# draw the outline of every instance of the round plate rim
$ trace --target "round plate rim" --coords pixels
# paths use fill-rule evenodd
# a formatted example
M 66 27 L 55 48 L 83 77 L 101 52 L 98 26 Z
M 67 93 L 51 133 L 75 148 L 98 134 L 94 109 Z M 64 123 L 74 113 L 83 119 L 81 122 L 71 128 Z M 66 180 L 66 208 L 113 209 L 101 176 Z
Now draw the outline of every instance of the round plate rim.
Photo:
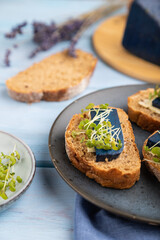
M 20 190 L 16 192 L 13 196 L 9 198 L 4 202 L 0 204 L 0 208 L 4 209 L 3 208 L 4 206 L 13 202 L 17 199 L 27 190 L 31 183 L 35 175 L 36 167 L 36 162 L 35 157 L 32 151 L 28 145 L 23 141 L 19 138 L 7 132 L 3 131 L 0 130 L 0 133 L 7 135 L 14 139 L 15 139 L 21 143 L 25 147 L 29 154 L 31 158 L 32 168 L 29 176 L 26 182 Z
M 89 197 L 91 196 L 86 193 L 84 194 L 83 192 L 79 191 L 77 187 L 69 181 L 63 174 L 57 166 L 56 164 L 56 160 L 52 154 L 51 150 L 52 146 L 51 143 L 51 139 L 52 131 L 56 123 L 63 113 L 64 112 L 71 106 L 78 101 L 84 98 L 84 97 L 88 97 L 90 95 L 96 94 L 96 93 L 104 91 L 111 89 L 122 88 L 134 87 L 138 86 L 137 87 L 145 85 L 153 85 L 150 83 L 143 83 L 141 84 L 136 84 L 121 86 L 110 87 L 103 89 L 98 90 L 85 95 L 77 99 L 65 107 L 56 118 L 52 125 L 49 133 L 48 142 L 49 151 L 52 162 L 54 166 L 58 173 L 67 184 L 75 191 L 84 198 L 95 205 L 101 208 L 121 217 L 128 218 L 126 219 L 134 220 L 152 225 L 160 225 L 160 220 L 156 220 L 145 217 L 143 217 L 125 212 L 116 208 L 110 206 L 101 202 L 97 203 L 98 202 L 94 200 Z

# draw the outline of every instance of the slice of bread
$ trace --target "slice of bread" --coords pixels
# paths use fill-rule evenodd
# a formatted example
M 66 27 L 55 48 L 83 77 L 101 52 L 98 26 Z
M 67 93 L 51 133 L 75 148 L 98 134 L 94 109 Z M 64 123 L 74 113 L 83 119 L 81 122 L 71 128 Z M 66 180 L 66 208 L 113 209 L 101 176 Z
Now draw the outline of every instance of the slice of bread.
M 80 50 L 76 50 L 77 58 L 70 57 L 67 52 L 67 50 L 57 53 L 35 64 L 24 71 L 19 73 L 15 76 L 7 80 L 6 83 L 9 95 L 14 99 L 19 101 L 31 103 L 32 102 L 39 102 L 40 100 L 53 101 L 61 101 L 66 100 L 75 96 L 81 92 L 86 88 L 89 83 L 89 80 L 93 72 L 96 65 L 97 59 L 93 55 Z
M 149 94 L 154 92 L 154 90 L 153 88 L 149 88 L 145 90 L 142 90 L 128 97 L 128 111 L 129 119 L 134 122 L 143 129 L 148 131 L 153 132 L 160 128 L 160 114 L 154 112 L 140 105 L 139 102 L 149 98 Z
M 122 152 L 119 157 L 109 162 L 106 157 L 105 162 L 96 162 L 96 154 L 93 152 L 88 152 L 86 144 L 83 142 L 81 142 L 83 135 L 79 135 L 74 138 L 72 136 L 72 131 L 78 130 L 78 125 L 82 119 L 80 114 L 74 115 L 70 121 L 65 133 L 65 139 L 66 151 L 69 158 L 73 165 L 82 172 L 86 174 L 86 176 L 93 179 L 104 187 L 108 187 L 120 189 L 131 188 L 135 183 L 135 182 L 139 180 L 140 174 L 141 161 L 139 155 L 137 147 L 135 143 L 135 139 L 131 125 L 128 119 L 128 115 L 121 109 L 117 108 L 118 115 L 120 120 L 122 130 L 124 139 L 124 147 Z
M 145 140 L 147 141 L 145 141 L 142 149 L 142 153 L 144 158 L 145 164 L 150 172 L 155 175 L 155 176 L 158 180 L 159 182 L 160 180 L 160 164 L 153 161 L 153 157 L 154 157 L 152 153 L 147 151 L 145 151 L 144 147 L 146 146 L 148 139 Z M 150 137 L 158 131 L 155 131 L 152 135 L 148 136 Z

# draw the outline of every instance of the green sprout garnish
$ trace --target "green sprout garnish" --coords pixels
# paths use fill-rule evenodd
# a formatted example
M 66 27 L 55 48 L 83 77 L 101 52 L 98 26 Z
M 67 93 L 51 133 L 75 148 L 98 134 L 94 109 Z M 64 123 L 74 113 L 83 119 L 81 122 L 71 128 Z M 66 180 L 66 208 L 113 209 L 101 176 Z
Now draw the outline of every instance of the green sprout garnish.
M 155 89 L 154 90 L 153 95 L 151 92 L 149 95 L 149 99 L 151 100 L 157 97 L 160 97 L 160 90 L 159 85 L 156 85 Z
M 151 147 L 149 148 L 148 146 L 144 146 L 144 150 L 147 152 L 148 152 L 152 153 L 154 157 L 153 156 L 153 160 L 148 160 L 149 161 L 155 162 L 156 163 L 160 163 L 160 147 L 156 146 L 160 143 L 160 141 L 159 141 Z M 147 162 L 147 159 L 145 159 L 146 160 Z
M 87 111 L 88 110 L 93 108 L 95 106 L 93 105 L 95 104 L 91 103 L 87 106 L 86 107 Z
M 22 180 L 20 176 L 17 176 L 15 180 L 14 176 L 15 174 L 14 170 L 14 166 L 16 163 L 16 162 L 20 160 L 20 154 L 15 149 L 10 155 L 6 155 L 2 152 L 1 151 L 0 158 L 0 198 L 1 196 L 4 200 L 8 199 L 6 192 L 7 189 L 13 192 L 17 191 L 16 190 L 16 184 L 17 182 L 20 183 L 22 182 Z
M 108 150 L 112 149 L 115 150 L 119 150 L 122 146 L 121 140 L 119 138 L 119 134 L 121 130 L 120 128 L 115 128 L 115 126 L 112 126 L 111 122 L 109 121 L 108 117 L 112 109 L 108 108 L 108 104 L 101 104 L 99 108 L 98 108 L 92 103 L 90 103 L 86 108 L 88 114 L 87 113 L 88 119 L 84 114 L 86 111 L 84 111 L 84 108 L 81 112 L 83 113 L 83 119 L 80 122 L 78 128 L 80 129 L 77 131 L 72 131 L 72 137 L 74 138 L 79 135 L 81 134 L 85 134 L 85 137 L 82 138 L 80 142 L 82 143 L 85 142 L 88 148 L 94 148 Z M 96 113 L 93 119 L 91 119 L 91 113 L 92 111 L 96 112 Z M 99 122 L 97 126 L 96 124 L 97 120 Z M 101 112 L 99 112 L 103 109 L 105 111 Z

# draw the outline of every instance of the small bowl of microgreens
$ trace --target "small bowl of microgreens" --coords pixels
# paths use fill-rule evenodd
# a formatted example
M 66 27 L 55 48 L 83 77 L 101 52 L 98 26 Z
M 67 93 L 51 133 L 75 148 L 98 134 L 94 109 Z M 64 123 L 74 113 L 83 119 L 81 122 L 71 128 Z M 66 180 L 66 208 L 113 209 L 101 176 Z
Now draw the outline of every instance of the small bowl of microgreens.
M 4 210 L 7 208 L 24 193 L 31 183 L 33 179 L 35 172 L 35 159 L 33 154 L 30 148 L 22 141 L 16 137 L 8 133 L 0 131 L 0 211 Z

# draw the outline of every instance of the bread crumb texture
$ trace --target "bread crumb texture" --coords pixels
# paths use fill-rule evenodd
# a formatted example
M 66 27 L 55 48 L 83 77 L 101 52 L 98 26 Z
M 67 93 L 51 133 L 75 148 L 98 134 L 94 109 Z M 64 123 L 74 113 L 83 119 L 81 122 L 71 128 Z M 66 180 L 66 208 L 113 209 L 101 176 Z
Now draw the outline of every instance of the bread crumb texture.
M 153 132 L 160 128 L 160 114 L 151 111 L 151 110 L 144 107 L 139 104 L 139 101 L 142 101 L 149 98 L 149 94 L 154 92 L 154 90 L 153 88 L 149 88 L 145 90 L 142 90 L 128 97 L 128 111 L 129 119 L 134 122 L 143 129 L 148 131 Z
M 80 114 L 77 114 L 72 117 L 66 131 L 65 136 L 66 151 L 69 158 L 73 165 L 82 172 L 86 174 L 88 177 L 93 179 L 104 187 L 108 187 L 122 189 L 129 188 L 135 184 L 135 182 L 139 180 L 140 174 L 141 161 L 139 155 L 137 147 L 135 143 L 135 139 L 131 125 L 128 119 L 128 115 L 121 109 L 117 109 L 123 133 L 124 139 L 124 148 L 122 152 L 119 157 L 109 162 L 106 157 L 105 162 L 96 162 L 96 154 L 92 152 L 88 152 L 85 142 L 80 142 L 83 136 L 86 138 L 85 134 L 78 135 L 74 139 L 72 136 L 72 131 L 78 130 L 78 125 L 82 119 Z
M 70 57 L 67 52 L 67 50 L 57 53 L 46 58 L 38 63 L 36 63 L 24 71 L 21 72 L 6 81 L 6 85 L 8 90 L 9 95 L 13 98 L 19 101 L 30 102 L 37 102 L 41 100 L 52 101 L 60 101 L 68 99 L 73 97 L 83 91 L 87 87 L 90 78 L 93 72 L 96 65 L 97 59 L 93 55 L 80 50 L 76 50 L 77 58 Z

